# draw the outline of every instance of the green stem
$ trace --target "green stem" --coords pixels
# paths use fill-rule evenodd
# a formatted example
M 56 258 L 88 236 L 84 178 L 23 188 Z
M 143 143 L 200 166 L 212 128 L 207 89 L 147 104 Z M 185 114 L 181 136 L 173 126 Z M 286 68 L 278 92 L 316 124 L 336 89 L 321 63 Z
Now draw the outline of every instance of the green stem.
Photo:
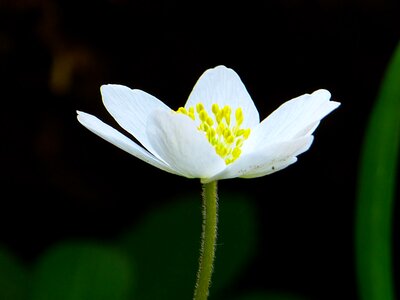
M 208 296 L 211 277 L 213 270 L 213 265 L 215 253 L 217 234 L 218 209 L 217 188 L 217 180 L 212 182 L 203 184 L 203 219 L 202 234 L 200 254 L 199 267 L 194 295 L 194 300 L 206 300 Z

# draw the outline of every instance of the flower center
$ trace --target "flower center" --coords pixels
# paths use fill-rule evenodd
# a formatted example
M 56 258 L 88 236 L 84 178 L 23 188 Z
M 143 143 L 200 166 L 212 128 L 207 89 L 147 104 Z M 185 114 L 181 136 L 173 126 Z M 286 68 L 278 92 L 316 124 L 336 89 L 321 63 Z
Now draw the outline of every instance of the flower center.
M 199 119 L 200 123 L 198 127 L 200 131 L 204 132 L 207 139 L 214 148 L 217 154 L 224 160 L 227 165 L 235 161 L 240 156 L 243 143 L 250 135 L 250 128 L 241 128 L 244 118 L 242 110 L 239 106 L 234 113 L 235 122 L 231 122 L 232 108 L 228 105 L 221 107 L 215 103 L 212 106 L 212 115 L 210 116 L 202 103 L 198 103 L 195 108 L 191 107 L 188 109 L 181 107 L 176 111 L 188 116 L 193 120 Z

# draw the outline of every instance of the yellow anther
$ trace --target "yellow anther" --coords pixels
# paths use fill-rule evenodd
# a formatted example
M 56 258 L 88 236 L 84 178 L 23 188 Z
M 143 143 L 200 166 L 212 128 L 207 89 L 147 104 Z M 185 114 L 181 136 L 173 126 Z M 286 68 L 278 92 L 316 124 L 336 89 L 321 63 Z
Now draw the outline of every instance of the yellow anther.
M 214 115 L 217 115 L 220 109 L 219 110 L 219 105 L 215 103 L 212 105 L 212 111 Z
M 244 139 L 247 139 L 249 137 L 250 133 L 250 128 L 246 128 L 248 129 L 245 129 L 243 135 Z
M 198 114 L 199 113 L 204 110 L 204 105 L 202 103 L 198 103 L 196 106 L 196 110 Z
M 223 110 L 219 110 L 215 116 L 216 118 L 217 123 L 221 123 L 222 120 L 224 116 Z
M 212 142 L 214 139 L 216 135 L 215 129 L 211 127 L 207 132 L 207 135 L 210 142 Z
M 218 124 L 217 131 L 218 134 L 222 135 L 226 127 L 224 123 L 223 124 L 222 122 Z
M 225 157 L 227 155 L 228 149 L 227 148 L 223 146 L 222 148 L 221 146 L 221 154 L 219 154 L 223 157 Z
M 192 107 L 190 107 L 188 113 L 189 117 L 193 120 L 195 120 L 194 108 Z
M 237 108 L 235 112 L 236 124 L 238 126 L 240 126 L 242 124 L 244 117 L 243 118 L 243 113 L 241 108 Z
M 240 147 L 239 148 L 243 145 L 244 140 L 241 138 L 240 138 L 236 140 L 236 147 Z
M 228 128 L 224 128 L 223 135 L 225 139 L 229 137 L 231 134 L 230 129 Z
M 226 105 L 222 108 L 216 103 L 212 104 L 211 107 L 207 107 L 209 112 L 211 108 L 212 115 L 210 116 L 202 103 L 197 103 L 196 106 L 187 108 L 181 107 L 176 111 L 189 117 L 193 120 L 198 120 L 198 130 L 204 133 L 208 141 L 214 148 L 216 152 L 225 162 L 227 164 L 233 163 L 241 154 L 241 148 L 244 142 L 250 136 L 250 128 L 241 128 L 244 118 L 243 113 L 241 108 L 237 108 L 234 115 L 235 121 L 231 128 L 231 120 L 232 110 L 230 106 Z
M 227 142 L 225 143 L 232 144 L 233 143 L 235 139 L 233 135 L 228 135 L 230 136 L 227 136 L 225 140 Z
M 183 107 L 181 107 L 176 111 L 179 113 L 181 113 L 185 115 L 189 115 L 188 114 L 187 110 Z
M 211 133 L 211 132 L 209 129 L 206 133 L 207 138 L 210 143 L 211 143 L 212 138 Z
M 198 112 L 199 117 L 202 122 L 205 122 L 207 119 L 208 115 L 206 111 L 204 110 L 200 110 L 202 111 Z
M 237 127 L 235 128 L 236 130 L 236 136 L 238 137 L 243 135 L 245 130 L 243 129 L 237 129 Z
M 235 147 L 232 152 L 232 155 L 234 159 L 236 159 L 240 156 L 241 152 L 241 149 L 239 147 Z
M 227 150 L 225 146 L 220 143 L 218 144 L 217 144 L 215 148 L 217 153 L 218 154 L 222 157 L 226 155 Z
M 181 107 L 175 112 L 180 113 L 188 116 L 193 120 L 195 120 L 194 108 L 192 107 L 189 108 L 189 112 L 186 108 L 182 107 Z
M 223 112 L 223 116 L 225 119 L 228 126 L 230 125 L 230 121 L 231 109 L 230 107 L 226 105 L 225 107 L 224 105 Z

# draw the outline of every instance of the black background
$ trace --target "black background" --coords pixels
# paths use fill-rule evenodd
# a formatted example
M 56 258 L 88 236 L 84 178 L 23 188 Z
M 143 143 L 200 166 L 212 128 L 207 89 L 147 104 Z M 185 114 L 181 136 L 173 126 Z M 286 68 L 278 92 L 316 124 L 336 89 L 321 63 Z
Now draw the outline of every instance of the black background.
M 317 130 L 312 148 L 300 157 L 296 164 L 273 175 L 253 180 L 237 179 L 220 181 L 220 192 L 235 191 L 248 194 L 257 206 L 261 223 L 260 255 L 243 276 L 243 286 L 288 290 L 316 299 L 357 299 L 353 251 L 353 227 L 358 163 L 364 130 L 387 63 L 400 37 L 398 3 L 393 0 L 345 1 L 323 0 L 307 1 L 297 0 L 248 2 L 176 1 L 32 1 L 0 1 L 0 62 L 2 115 L 0 122 L 2 131 L 1 164 L 0 242 L 8 247 L 26 262 L 31 262 L 54 242 L 71 237 L 92 237 L 108 239 L 135 222 L 139 216 L 185 192 L 200 192 L 200 182 L 164 173 L 132 157 L 90 133 L 76 121 L 76 109 L 88 112 L 115 126 L 114 122 L 102 105 L 99 90 L 101 83 L 117 83 L 144 90 L 154 95 L 175 109 L 184 104 L 196 80 L 206 69 L 222 64 L 232 68 L 239 74 L 258 108 L 262 119 L 285 101 L 323 87 L 331 91 L 333 100 L 341 102 L 341 107 L 325 119 Z

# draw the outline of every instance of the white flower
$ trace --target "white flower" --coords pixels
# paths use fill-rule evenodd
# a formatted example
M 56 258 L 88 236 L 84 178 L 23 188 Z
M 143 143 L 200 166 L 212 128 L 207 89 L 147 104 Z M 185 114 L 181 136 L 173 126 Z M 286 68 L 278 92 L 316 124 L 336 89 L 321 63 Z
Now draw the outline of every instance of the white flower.
M 326 90 L 318 90 L 310 94 L 305 94 L 286 102 L 261 122 L 256 108 L 244 85 L 237 74 L 231 69 L 221 66 L 205 71 L 199 79 L 184 106 L 175 111 L 153 96 L 143 91 L 119 85 L 102 85 L 101 90 L 104 105 L 120 126 L 132 135 L 141 145 L 90 114 L 78 111 L 78 119 L 81 124 L 99 136 L 136 157 L 162 170 L 189 178 L 200 178 L 203 183 L 218 180 L 237 177 L 246 178 L 260 177 L 280 170 L 297 161 L 297 156 L 309 149 L 313 141 L 313 133 L 322 118 L 338 107 L 341 103 L 330 101 L 330 93 Z

